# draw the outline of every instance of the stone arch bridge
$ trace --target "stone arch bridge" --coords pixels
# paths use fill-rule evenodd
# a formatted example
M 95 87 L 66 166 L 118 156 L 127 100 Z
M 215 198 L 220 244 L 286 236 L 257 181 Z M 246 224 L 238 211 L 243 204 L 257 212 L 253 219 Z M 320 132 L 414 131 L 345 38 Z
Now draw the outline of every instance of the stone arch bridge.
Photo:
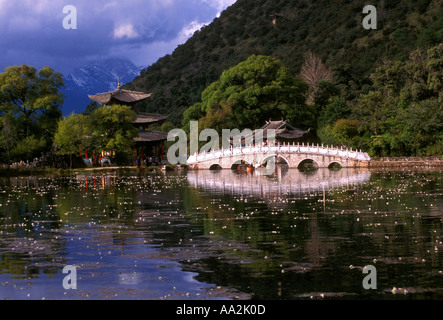
M 252 146 L 213 150 L 207 153 L 194 154 L 188 158 L 187 164 L 190 169 L 210 169 L 214 168 L 229 169 L 239 164 L 244 163 L 254 166 L 264 164 L 272 158 L 282 160 L 287 163 L 290 168 L 298 168 L 303 161 L 310 160 L 320 168 L 327 168 L 334 164 L 337 164 L 344 168 L 357 167 L 368 167 L 370 159 L 369 155 L 365 152 L 339 147 L 341 148 L 318 145 L 312 145 L 304 144 L 280 144 L 272 146 Z

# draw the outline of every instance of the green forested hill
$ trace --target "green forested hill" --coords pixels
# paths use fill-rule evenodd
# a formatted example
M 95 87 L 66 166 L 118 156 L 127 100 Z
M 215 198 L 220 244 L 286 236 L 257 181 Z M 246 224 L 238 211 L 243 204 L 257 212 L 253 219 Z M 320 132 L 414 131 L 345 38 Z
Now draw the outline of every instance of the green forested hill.
M 362 21 L 365 16 L 361 11 L 368 2 L 347 0 L 239 0 L 210 24 L 198 32 L 184 44 L 180 46 L 170 55 L 165 56 L 146 69 L 127 87 L 131 89 L 153 92 L 153 98 L 138 106 L 141 111 L 164 113 L 176 125 L 180 126 L 184 110 L 200 100 L 202 91 L 212 82 L 218 80 L 222 72 L 255 54 L 272 56 L 282 61 L 294 75 L 298 75 L 306 53 L 312 52 L 322 59 L 325 64 L 334 71 L 334 83 L 342 89 L 342 96 L 351 101 L 370 89 L 372 84 L 370 75 L 383 60 L 407 60 L 412 49 L 429 47 L 443 41 L 443 11 L 440 0 L 396 0 L 370 1 L 377 9 L 377 30 L 365 30 L 362 25 Z M 274 26 L 271 15 L 275 13 L 281 15 Z

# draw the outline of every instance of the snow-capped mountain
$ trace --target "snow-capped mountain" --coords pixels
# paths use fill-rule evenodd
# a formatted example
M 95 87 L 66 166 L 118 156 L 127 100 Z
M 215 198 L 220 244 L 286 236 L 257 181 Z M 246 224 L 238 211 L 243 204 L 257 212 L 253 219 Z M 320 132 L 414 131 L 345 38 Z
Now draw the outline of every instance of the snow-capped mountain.
M 64 76 L 65 87 L 62 91 L 66 95 L 62 109 L 64 115 L 68 115 L 72 113 L 80 113 L 84 112 L 87 105 L 93 100 L 88 99 L 88 94 L 94 94 L 116 90 L 119 76 L 122 85 L 132 81 L 135 77 L 139 75 L 143 67 L 136 67 L 130 60 L 119 58 L 110 58 L 105 60 L 93 62 L 87 66 L 77 68 L 71 73 Z

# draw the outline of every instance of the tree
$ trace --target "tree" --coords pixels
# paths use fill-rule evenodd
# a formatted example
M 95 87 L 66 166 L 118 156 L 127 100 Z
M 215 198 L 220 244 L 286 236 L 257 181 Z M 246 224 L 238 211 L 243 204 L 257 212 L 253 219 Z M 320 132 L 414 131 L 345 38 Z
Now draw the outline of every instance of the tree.
M 91 123 L 93 132 L 92 139 L 93 144 L 104 151 L 115 153 L 114 160 L 119 164 L 125 163 L 132 152 L 132 146 L 135 144 L 134 139 L 137 135 L 138 131 L 132 123 L 136 118 L 136 114 L 132 111 L 130 107 L 119 105 L 113 105 L 111 106 L 102 106 L 95 110 L 91 115 Z
M 164 132 L 168 132 L 172 130 L 177 127 L 171 122 L 169 121 L 165 122 L 160 126 L 160 131 Z
M 34 67 L 26 65 L 16 66 L 6 68 L 5 72 L 0 74 L 0 104 L 7 106 L 12 107 L 15 113 L 24 116 L 25 136 L 31 135 L 32 118 L 31 117 L 38 113 L 42 114 L 55 113 L 60 117 L 61 115 L 59 107 L 63 102 L 63 96 L 59 89 L 64 86 L 62 78 L 62 74 L 54 72 L 53 68 L 45 67 L 38 71 Z
M 344 119 L 348 118 L 351 113 L 351 109 L 342 98 L 335 97 L 333 101 L 325 106 L 321 111 L 318 120 L 318 127 L 320 128 L 326 125 L 332 124 L 339 119 Z
M 261 127 L 267 120 L 285 118 L 294 125 L 304 121 L 303 117 L 306 112 L 305 97 L 307 86 L 301 79 L 296 79 L 280 61 L 272 57 L 253 55 L 245 61 L 223 72 L 219 80 L 209 85 L 202 93 L 202 101 L 193 105 L 185 111 L 183 125 L 186 126 L 189 120 L 200 120 L 202 124 L 201 128 L 211 128 L 219 130 L 223 128 L 253 129 Z
M 35 135 L 31 135 L 26 137 L 15 144 L 11 152 L 11 159 L 16 161 L 26 159 L 32 159 L 36 157 L 42 153 L 45 149 L 47 145 L 45 139 L 42 137 L 36 137 Z
M 355 120 L 345 119 L 339 119 L 333 123 L 321 128 L 318 133 L 323 142 L 324 143 L 342 146 L 352 147 L 356 147 L 358 143 L 359 133 L 359 122 Z
M 53 136 L 57 128 L 57 124 L 62 114 L 60 108 L 64 98 L 59 89 L 64 86 L 61 74 L 56 72 L 50 67 L 45 67 L 38 71 L 32 66 L 23 65 L 6 68 L 5 72 L 0 74 L 0 115 L 3 119 L 0 123 L 2 127 L 2 144 L 8 162 L 12 160 L 27 160 L 48 149 L 52 142 Z
M 404 124 L 408 131 L 409 139 L 405 139 L 405 144 L 410 145 L 411 152 L 416 154 L 420 153 L 428 155 L 438 154 L 443 155 L 443 108 L 442 103 L 437 101 L 437 99 L 428 99 L 411 103 L 408 109 L 408 112 L 402 114 L 399 120 Z
M 96 110 L 98 107 L 98 106 L 97 102 L 93 101 L 92 101 L 86 106 L 85 111 L 83 114 L 88 115 L 92 114 L 92 112 Z
M 321 108 L 322 108 L 333 101 L 334 97 L 336 97 L 340 95 L 340 91 L 338 87 L 330 80 L 322 80 L 317 84 L 317 89 L 314 95 L 314 101 L 315 105 Z
M 70 155 L 70 168 L 72 168 L 72 160 L 74 154 L 78 153 L 79 149 L 87 146 L 87 140 L 92 133 L 91 123 L 89 117 L 82 114 L 72 114 L 68 117 L 64 118 L 59 121 L 57 131 L 54 137 L 54 142 L 59 149 L 58 153 L 62 155 Z
M 314 98 L 317 91 L 319 82 L 323 80 L 330 80 L 333 78 L 333 74 L 331 70 L 323 63 L 321 59 L 311 52 L 310 52 L 305 56 L 305 60 L 301 68 L 300 74 L 303 81 L 308 84 L 309 88 L 308 93 L 307 103 L 311 105 L 314 101 Z
M 361 95 L 353 109 L 352 117 L 359 120 L 361 124 L 360 129 L 369 133 L 369 144 L 374 153 L 380 155 L 407 155 L 438 154 L 443 151 L 442 137 L 443 123 L 443 110 L 442 106 L 443 96 L 443 43 L 427 50 L 419 49 L 412 52 L 407 60 L 403 62 L 397 61 L 385 61 L 371 76 L 374 83 L 374 90 L 366 94 Z
M 5 113 L 0 119 L 1 132 L 0 133 L 0 145 L 4 150 L 6 157 L 7 163 L 9 163 L 11 159 L 11 152 L 15 145 L 17 137 L 15 119 L 11 113 Z
M 199 102 L 200 103 L 196 103 L 188 108 L 184 111 L 183 116 L 182 124 L 185 129 L 185 131 L 189 132 L 189 125 L 190 121 L 194 120 L 198 120 L 204 116 L 206 114 L 202 111 L 203 103 Z

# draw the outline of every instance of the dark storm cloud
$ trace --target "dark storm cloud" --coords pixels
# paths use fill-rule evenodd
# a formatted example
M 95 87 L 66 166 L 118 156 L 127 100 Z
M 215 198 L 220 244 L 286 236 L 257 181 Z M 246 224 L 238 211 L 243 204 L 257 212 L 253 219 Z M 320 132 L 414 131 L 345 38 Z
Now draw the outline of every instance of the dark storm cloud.
M 63 72 L 69 70 L 90 60 L 112 56 L 119 56 L 131 59 L 137 64 L 149 65 L 161 56 L 172 51 L 178 44 L 184 42 L 192 33 L 211 21 L 219 12 L 236 0 L 136 0 L 114 1 L 90 0 L 19 0 L 15 1 L 0 0 L 0 28 L 2 32 L 0 36 L 0 71 L 10 65 L 32 64 L 39 68 L 45 65 L 49 65 Z M 67 30 L 63 28 L 63 20 L 69 15 L 62 10 L 66 5 L 73 5 L 77 11 L 77 30 Z

